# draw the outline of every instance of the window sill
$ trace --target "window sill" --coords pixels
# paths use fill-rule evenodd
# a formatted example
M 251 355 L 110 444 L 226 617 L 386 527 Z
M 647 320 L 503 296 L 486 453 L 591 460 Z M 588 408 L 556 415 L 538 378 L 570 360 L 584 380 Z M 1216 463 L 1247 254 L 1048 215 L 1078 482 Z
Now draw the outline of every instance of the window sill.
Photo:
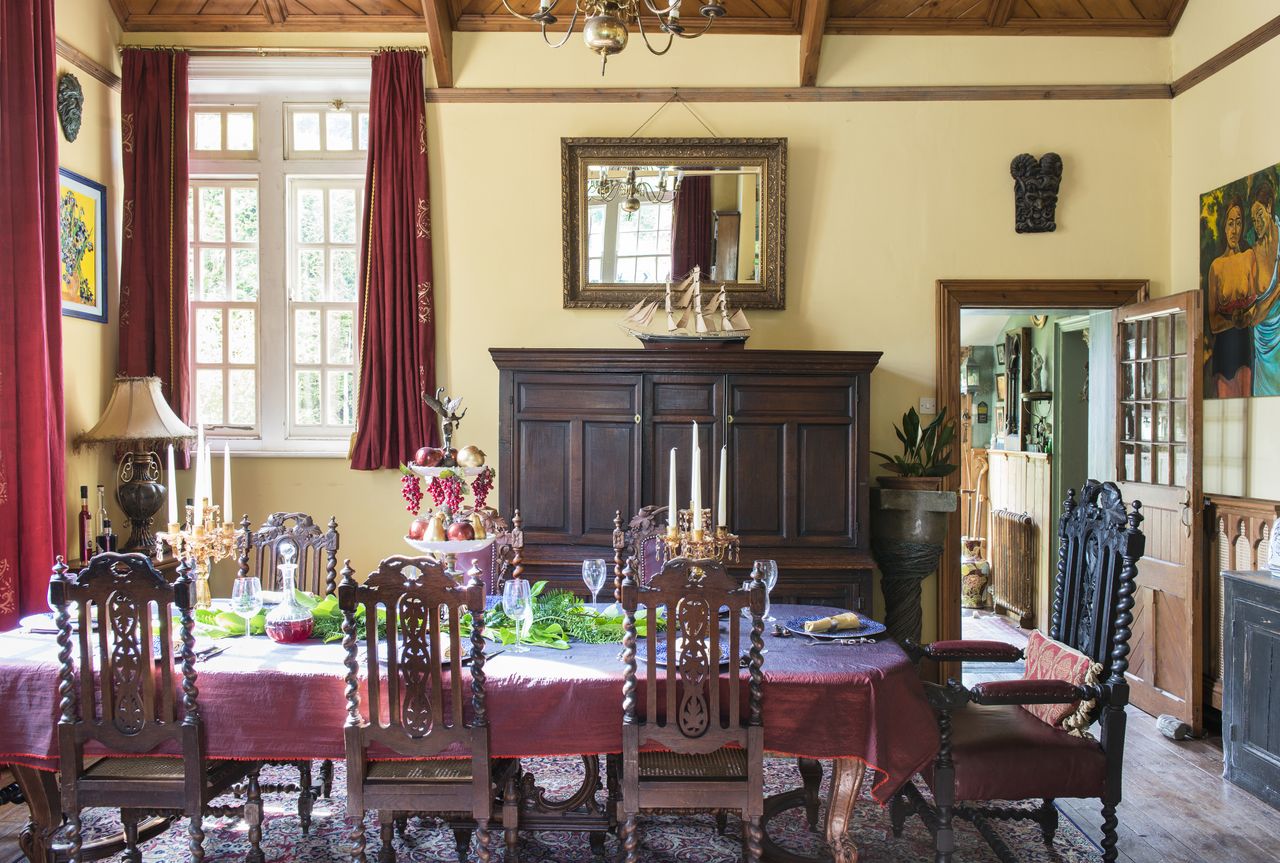
M 206 438 L 214 455 L 219 455 L 224 444 L 228 444 L 232 453 L 238 457 L 261 458 L 312 458 L 349 460 L 349 439 L 333 440 L 297 440 L 265 442 L 261 440 L 230 437 L 219 437 L 210 433 Z

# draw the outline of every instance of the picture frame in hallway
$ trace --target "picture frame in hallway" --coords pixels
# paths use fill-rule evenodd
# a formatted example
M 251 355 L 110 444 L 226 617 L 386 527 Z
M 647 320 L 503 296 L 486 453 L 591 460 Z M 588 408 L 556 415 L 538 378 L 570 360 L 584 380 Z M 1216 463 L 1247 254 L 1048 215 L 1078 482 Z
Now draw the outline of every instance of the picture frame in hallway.
M 108 318 L 107 291 L 108 245 L 106 215 L 106 186 L 66 169 L 59 167 L 58 213 L 59 217 L 59 287 L 63 315 L 106 324 Z

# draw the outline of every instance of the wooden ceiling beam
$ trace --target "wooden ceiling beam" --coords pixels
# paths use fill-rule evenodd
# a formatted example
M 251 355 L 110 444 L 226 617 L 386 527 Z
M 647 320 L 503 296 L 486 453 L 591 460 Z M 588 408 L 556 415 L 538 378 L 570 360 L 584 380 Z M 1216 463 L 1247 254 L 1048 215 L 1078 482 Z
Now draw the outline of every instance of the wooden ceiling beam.
M 803 0 L 803 9 L 801 23 L 800 58 L 800 87 L 816 87 L 823 37 L 829 13 L 830 0 Z
M 270 24 L 275 25 L 280 25 L 285 24 L 288 17 L 287 12 L 284 7 L 283 0 L 260 0 L 264 14 Z
M 1170 35 L 1175 31 L 1182 16 L 1188 4 L 1189 0 L 1174 0 L 1170 8 L 1168 16 L 1169 31 Z
M 987 20 L 990 26 L 997 28 L 1006 26 L 1011 16 L 1014 6 L 1015 0 L 992 0 L 988 13 Z
M 130 13 L 125 0 L 109 0 L 109 4 L 122 28 L 128 23 L 130 17 Z
M 452 39 L 453 31 L 448 0 L 422 0 L 422 8 L 428 36 L 428 49 L 436 80 L 436 86 L 440 88 L 452 88 L 454 84 L 452 61 Z

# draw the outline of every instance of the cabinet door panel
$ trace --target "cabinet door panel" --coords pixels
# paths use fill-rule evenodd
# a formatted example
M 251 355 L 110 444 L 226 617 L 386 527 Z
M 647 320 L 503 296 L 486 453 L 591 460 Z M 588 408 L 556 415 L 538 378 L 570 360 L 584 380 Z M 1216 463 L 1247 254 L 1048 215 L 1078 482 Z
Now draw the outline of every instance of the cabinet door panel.
M 647 475 L 644 491 L 644 503 L 654 505 L 667 505 L 670 449 L 677 448 L 677 486 L 679 507 L 689 507 L 691 491 L 691 422 L 699 422 L 699 445 L 702 451 L 702 483 L 704 508 L 714 508 L 715 498 L 714 473 L 718 468 L 721 439 L 720 424 L 724 402 L 724 376 L 702 375 L 652 374 L 646 378 L 646 403 L 649 408 L 646 429 Z
M 523 420 L 518 423 L 516 441 L 517 487 L 515 507 L 520 510 L 526 530 L 562 534 L 572 530 L 569 495 L 570 479 L 571 424 L 567 421 L 549 421 Z
M 838 382 L 826 381 L 819 378 L 782 377 L 756 378 L 735 377 L 730 379 L 731 405 L 730 413 L 736 418 L 783 417 L 807 418 L 812 417 L 853 419 L 854 387 L 846 380 Z
M 722 408 L 720 378 L 697 377 L 686 380 L 676 380 L 666 376 L 654 376 L 650 404 L 653 417 L 675 415 L 691 419 L 695 417 L 713 418 Z
M 798 428 L 798 469 L 799 476 L 798 499 L 799 509 L 797 527 L 798 537 L 825 538 L 853 541 L 852 498 L 852 426 L 831 424 L 801 424 Z
M 669 462 L 671 448 L 677 449 L 677 498 L 680 508 L 688 508 L 691 498 L 691 426 L 689 422 L 655 422 L 651 426 L 654 454 L 650 461 L 654 493 L 647 502 L 653 505 L 666 505 L 668 501 Z M 714 509 L 716 498 L 716 487 L 713 483 L 713 468 L 718 471 L 719 453 L 717 429 L 713 423 L 699 424 L 699 444 L 702 455 L 701 472 L 704 508 Z
M 786 434 L 784 426 L 773 424 L 755 424 L 736 421 L 730 426 L 730 473 L 730 529 L 743 537 L 765 541 L 785 539 L 787 522 L 784 503 Z
M 546 375 L 523 377 L 517 381 L 516 408 L 518 414 L 540 413 L 561 416 L 610 416 L 625 415 L 629 417 L 639 412 L 639 379 L 634 377 L 604 378 L 596 380 L 580 375 L 571 376 Z
M 615 511 L 634 512 L 638 507 L 637 471 L 631 468 L 639 434 L 639 426 L 632 422 L 616 422 L 612 423 L 589 421 L 583 423 L 583 535 L 598 534 L 611 541 Z

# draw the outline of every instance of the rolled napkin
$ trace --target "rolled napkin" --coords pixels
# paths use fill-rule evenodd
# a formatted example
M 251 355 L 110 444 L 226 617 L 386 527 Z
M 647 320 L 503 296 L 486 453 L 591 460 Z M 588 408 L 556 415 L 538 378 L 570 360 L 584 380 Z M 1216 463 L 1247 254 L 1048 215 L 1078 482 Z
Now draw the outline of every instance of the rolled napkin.
M 847 630 L 862 628 L 863 624 L 858 615 L 853 612 L 846 612 L 830 617 L 826 617 L 804 623 L 804 628 L 807 633 Z

